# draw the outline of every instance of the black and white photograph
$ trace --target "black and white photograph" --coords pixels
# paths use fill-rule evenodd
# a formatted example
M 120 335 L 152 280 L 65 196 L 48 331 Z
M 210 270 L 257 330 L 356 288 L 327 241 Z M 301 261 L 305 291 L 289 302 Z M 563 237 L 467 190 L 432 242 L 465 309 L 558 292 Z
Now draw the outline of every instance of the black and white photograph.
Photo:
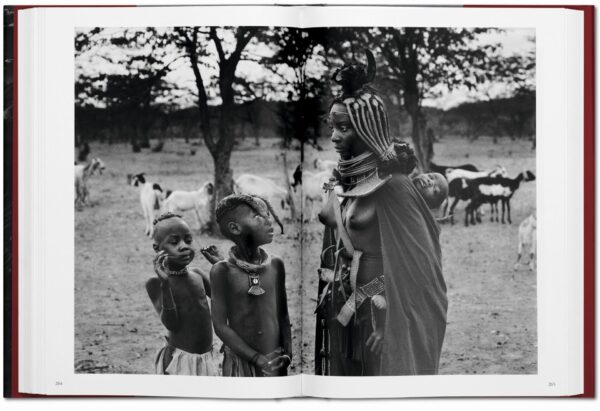
M 154 374 L 243 377 L 283 376 L 303 373 L 328 376 L 489 375 L 538 374 L 536 223 L 536 30 L 531 28 L 395 27 L 327 27 L 199 26 L 195 27 L 78 27 L 75 32 L 75 177 L 75 332 L 74 371 L 80 374 Z

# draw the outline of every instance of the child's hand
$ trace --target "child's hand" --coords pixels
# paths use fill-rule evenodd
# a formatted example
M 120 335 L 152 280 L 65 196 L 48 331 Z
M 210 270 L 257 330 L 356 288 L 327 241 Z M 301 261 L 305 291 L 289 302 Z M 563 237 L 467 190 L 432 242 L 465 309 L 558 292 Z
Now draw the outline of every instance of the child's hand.
M 263 369 L 263 374 L 270 376 L 277 375 L 281 375 L 281 371 L 289 367 L 292 361 L 290 357 L 286 355 L 279 355 L 274 359 L 268 362 L 266 369 Z
M 273 360 L 278 357 L 282 354 L 282 349 L 280 348 L 278 348 L 276 349 L 270 353 L 269 353 L 264 356 L 268 359 L 266 360 L 269 361 Z
M 280 346 L 273 351 L 269 353 L 264 356 L 267 360 L 266 366 L 263 370 L 264 375 L 280 375 L 280 370 L 287 368 L 291 362 L 291 358 L 287 355 L 286 355 Z
M 205 258 L 213 265 L 220 261 L 224 260 L 224 258 L 221 254 L 218 248 L 214 245 L 210 245 L 201 249 L 200 251 Z
M 165 260 L 168 256 L 166 252 L 164 251 L 160 251 L 156 256 L 153 261 L 154 265 L 154 270 L 157 275 L 161 281 L 162 282 L 168 282 L 168 275 L 164 270 L 163 265 Z
M 259 369 L 263 376 L 270 376 L 274 375 L 270 365 L 270 361 L 269 360 L 266 356 L 261 354 L 262 355 L 258 355 L 255 361 L 255 366 Z
M 387 302 L 384 296 L 382 295 L 376 295 L 372 297 L 372 301 L 376 308 L 380 310 L 384 310 L 387 309 Z

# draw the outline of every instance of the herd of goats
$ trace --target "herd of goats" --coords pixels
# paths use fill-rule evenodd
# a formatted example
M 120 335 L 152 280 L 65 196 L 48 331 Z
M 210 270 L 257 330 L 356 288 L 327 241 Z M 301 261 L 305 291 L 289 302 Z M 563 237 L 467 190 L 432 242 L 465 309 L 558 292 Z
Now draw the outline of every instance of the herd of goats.
M 490 204 L 491 221 L 511 224 L 510 201 L 522 183 L 534 180 L 536 176 L 530 171 L 526 170 L 509 179 L 507 171 L 504 167 L 498 166 L 488 170 L 480 170 L 470 163 L 458 166 L 443 166 L 432 163 L 430 169 L 445 176 L 449 184 L 448 198 L 442 206 L 442 217 L 439 221 L 448 221 L 454 225 L 454 211 L 459 201 L 466 201 L 464 225 L 482 223 L 482 205 Z M 316 218 L 320 204 L 325 202 L 324 184 L 328 182 L 337 165 L 336 161 L 317 159 L 314 163 L 314 171 L 303 170 L 301 165 L 297 166 L 292 175 L 293 181 L 289 181 L 286 188 L 281 186 L 271 179 L 251 174 L 242 174 L 234 180 L 234 192 L 261 196 L 269 201 L 286 219 L 294 216 L 294 205 L 291 190 L 295 192 L 298 184 L 301 188 L 302 215 L 305 221 L 310 222 Z M 147 180 L 145 173 L 127 175 L 127 183 L 138 188 L 145 224 L 145 234 L 151 237 L 153 229 L 153 220 L 162 212 L 182 213 L 188 211 L 193 211 L 200 231 L 209 223 L 211 202 L 214 189 L 212 182 L 205 182 L 198 191 L 164 190 L 158 182 Z M 89 179 L 96 174 L 102 174 L 106 167 L 102 159 L 94 158 L 85 164 L 75 164 L 75 208 L 80 211 L 89 201 Z M 529 249 L 529 267 L 532 271 L 535 266 L 536 238 L 536 216 L 534 212 L 519 224 L 518 255 L 514 268 L 518 269 L 524 249 Z M 275 212 L 273 218 L 283 231 L 283 223 Z M 500 218 L 498 207 L 500 202 L 502 214 Z

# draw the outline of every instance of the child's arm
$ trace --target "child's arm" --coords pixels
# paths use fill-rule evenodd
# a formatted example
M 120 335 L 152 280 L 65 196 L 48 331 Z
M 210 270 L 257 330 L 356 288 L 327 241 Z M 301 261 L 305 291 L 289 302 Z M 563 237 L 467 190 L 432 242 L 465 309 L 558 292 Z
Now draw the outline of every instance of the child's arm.
M 179 326 L 179 320 L 175 302 L 169 285 L 168 276 L 161 267 L 166 254 L 161 252 L 154 258 L 154 269 L 158 278 L 150 279 L 146 284 L 146 288 L 149 296 L 156 310 L 160 316 L 161 321 L 166 328 L 171 331 L 175 331 Z
M 266 357 L 252 348 L 228 325 L 227 296 L 227 282 L 228 268 L 226 262 L 219 262 L 212 267 L 210 274 L 210 280 L 212 288 L 211 309 L 213 324 L 215 332 L 222 341 L 227 346 L 243 359 L 249 361 L 262 369 L 269 363 Z
M 200 251 L 205 258 L 213 265 L 220 261 L 224 260 L 224 258 L 221 254 L 218 248 L 214 245 L 209 245 L 209 246 L 202 248 Z
M 146 289 L 155 309 L 159 315 L 162 323 L 169 331 L 174 331 L 178 328 L 179 324 L 177 311 L 169 285 L 156 278 L 152 278 L 146 282 Z
M 203 271 L 197 268 L 192 268 L 191 270 L 195 273 L 201 276 L 206 295 L 211 298 L 211 288 L 210 279 L 208 275 Z
M 285 269 L 283 261 L 279 258 L 274 258 L 273 263 L 277 270 L 278 278 L 278 291 L 277 295 L 278 303 L 278 319 L 280 331 L 280 339 L 284 354 L 290 357 L 291 361 L 292 353 L 291 324 L 290 323 L 288 310 L 287 297 L 285 282 Z

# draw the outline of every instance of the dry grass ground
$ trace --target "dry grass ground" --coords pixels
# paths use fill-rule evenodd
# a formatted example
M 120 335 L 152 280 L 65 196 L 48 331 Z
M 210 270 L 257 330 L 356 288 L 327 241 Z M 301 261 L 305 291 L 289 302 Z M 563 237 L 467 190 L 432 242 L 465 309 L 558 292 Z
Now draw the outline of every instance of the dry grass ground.
M 145 172 L 149 180 L 158 182 L 166 189 L 194 190 L 211 178 L 212 161 L 204 146 L 194 147 L 197 154 L 190 156 L 190 146 L 180 141 L 168 141 L 162 153 L 132 153 L 128 145 L 93 144 L 91 156 L 103 158 L 108 168 L 104 176 L 94 176 L 89 183 L 93 206 L 76 213 L 75 230 L 76 241 L 75 306 L 75 367 L 79 372 L 152 373 L 154 354 L 163 343 L 165 332 L 145 292 L 144 282 L 153 275 L 151 242 L 143 233 L 144 226 L 137 189 L 127 185 L 126 174 Z M 468 228 L 462 227 L 463 205 L 459 205 L 457 225 L 442 227 L 442 245 L 444 256 L 444 273 L 448 286 L 449 305 L 448 326 L 440 371 L 445 374 L 485 373 L 490 374 L 535 373 L 537 368 L 536 307 L 536 273 L 523 268 L 516 273 L 511 270 L 515 258 L 518 223 L 535 210 L 535 182 L 522 185 L 512 202 L 513 225 L 490 223 L 488 209 L 483 224 Z M 293 331 L 294 353 L 293 373 L 299 372 L 299 360 L 303 357 L 306 372 L 313 372 L 314 320 L 313 316 L 321 229 L 316 221 L 303 227 L 305 251 L 300 253 L 300 227 L 287 221 L 285 235 L 276 235 L 274 243 L 265 247 L 285 260 L 287 271 L 287 290 Z M 535 172 L 535 158 L 529 144 L 504 140 L 496 145 L 487 140 L 470 143 L 460 139 L 448 139 L 436 144 L 436 161 L 442 164 L 473 163 L 483 168 L 502 163 L 513 177 L 525 167 Z M 249 138 L 233 154 L 232 167 L 236 175 L 247 172 L 271 178 L 283 184 L 283 169 L 276 140 L 264 139 L 257 148 Z M 326 143 L 326 151 L 319 152 L 307 147 L 306 169 L 311 170 L 314 157 L 335 159 L 335 154 Z M 226 251 L 228 245 L 226 240 L 197 233 L 195 248 L 214 243 Z M 298 151 L 288 153 L 290 169 L 298 163 Z M 206 271 L 211 266 L 199 256 L 193 263 Z M 184 216 L 196 228 L 193 213 Z M 215 339 L 215 350 L 221 347 Z

